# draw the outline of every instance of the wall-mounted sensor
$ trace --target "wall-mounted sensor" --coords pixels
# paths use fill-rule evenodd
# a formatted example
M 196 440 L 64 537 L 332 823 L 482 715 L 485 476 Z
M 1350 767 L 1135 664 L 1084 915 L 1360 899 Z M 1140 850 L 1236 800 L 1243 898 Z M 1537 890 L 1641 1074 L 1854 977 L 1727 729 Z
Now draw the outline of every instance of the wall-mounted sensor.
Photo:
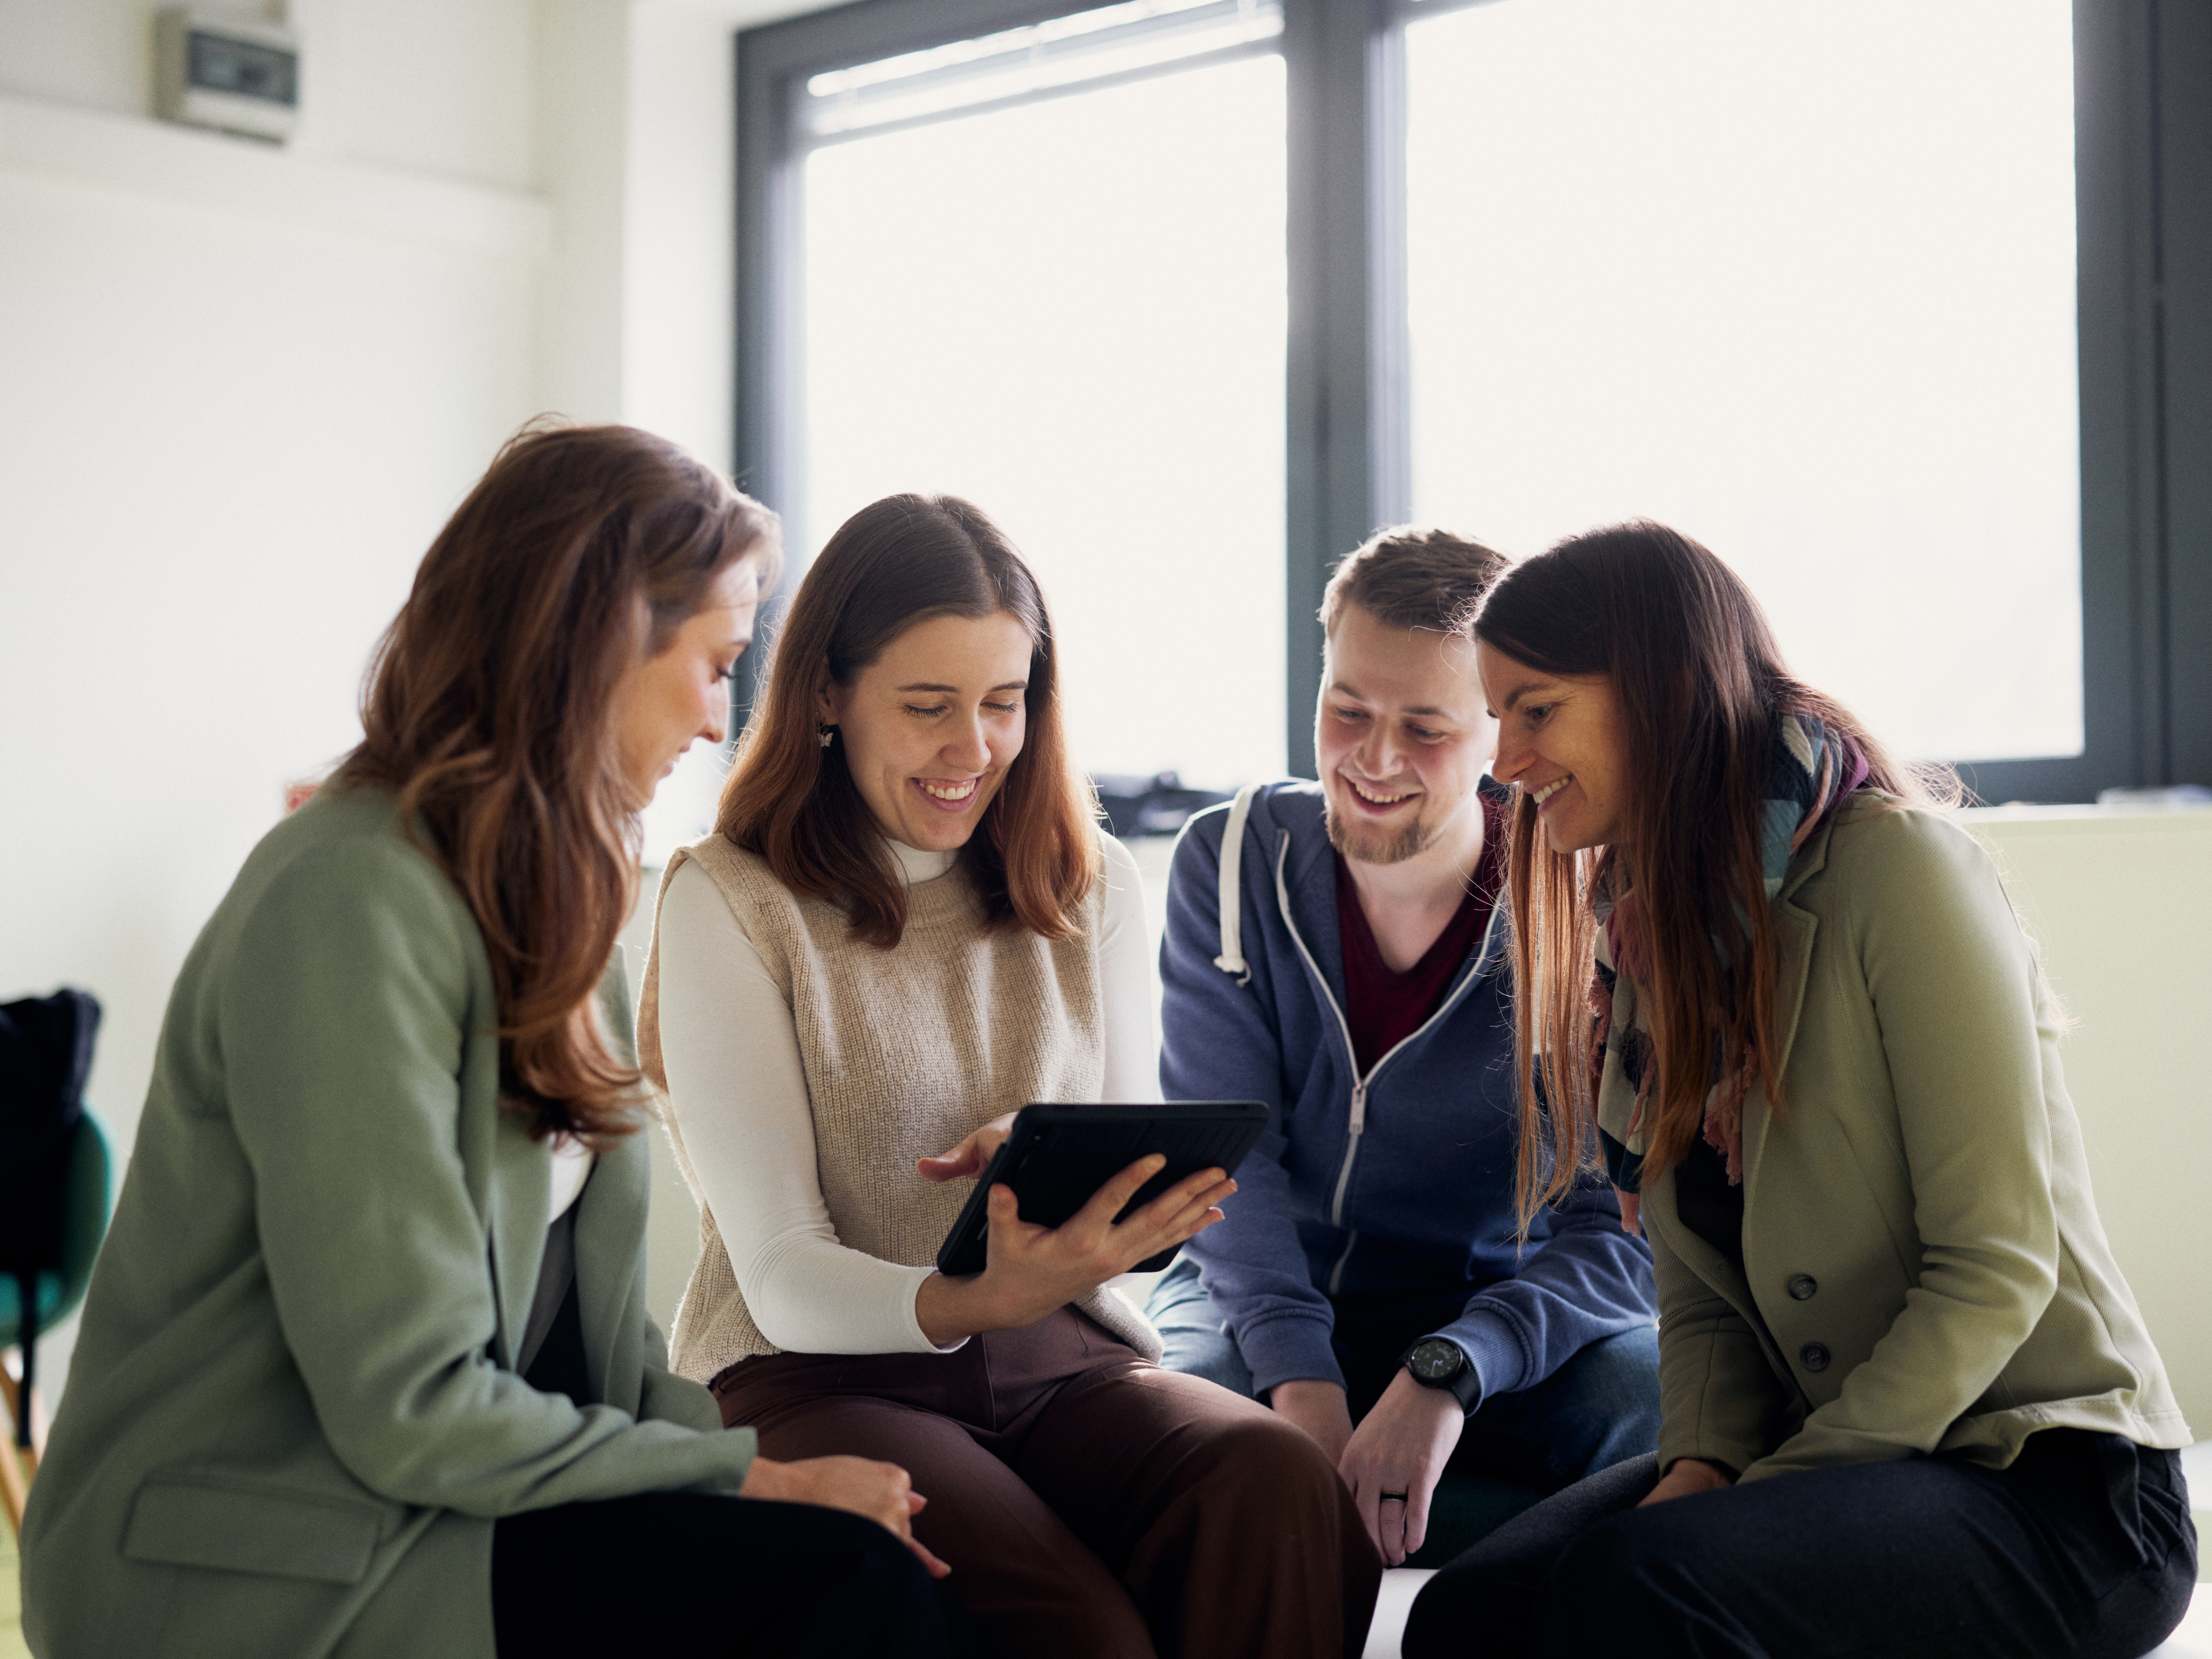
M 156 112 L 165 119 L 279 143 L 293 132 L 298 118 L 299 47 L 294 31 L 277 22 L 173 6 L 159 11 L 155 21 Z

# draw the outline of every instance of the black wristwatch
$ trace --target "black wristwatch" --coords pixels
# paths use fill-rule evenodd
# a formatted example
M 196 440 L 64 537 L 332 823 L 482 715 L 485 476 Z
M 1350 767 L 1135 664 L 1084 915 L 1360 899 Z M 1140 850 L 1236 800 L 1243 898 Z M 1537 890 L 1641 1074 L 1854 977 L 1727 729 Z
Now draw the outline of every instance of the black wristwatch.
M 1401 1363 L 1423 1386 L 1450 1391 L 1458 1401 L 1463 1411 L 1471 1412 L 1480 1401 L 1482 1389 L 1477 1372 L 1462 1347 L 1448 1337 L 1432 1336 L 1414 1343 L 1401 1357 Z

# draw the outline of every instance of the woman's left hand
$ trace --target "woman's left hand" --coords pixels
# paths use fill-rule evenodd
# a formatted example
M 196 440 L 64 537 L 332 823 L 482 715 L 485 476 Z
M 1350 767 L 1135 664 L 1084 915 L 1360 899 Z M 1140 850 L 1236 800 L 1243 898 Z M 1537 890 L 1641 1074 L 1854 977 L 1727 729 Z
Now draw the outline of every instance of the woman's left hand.
M 936 1157 L 923 1157 L 916 1162 L 919 1171 L 927 1180 L 940 1182 L 960 1178 L 980 1176 L 1010 1133 L 1017 1114 L 1007 1114 L 975 1130 L 949 1152 Z
M 989 1229 L 985 1271 L 957 1278 L 933 1273 L 918 1285 L 915 1306 L 916 1322 L 926 1340 L 940 1349 L 984 1331 L 1025 1327 L 1164 1250 L 1170 1250 L 1223 1217 L 1218 1205 L 1237 1188 L 1219 1167 L 1190 1176 L 1122 1220 L 1116 1220 L 1145 1183 L 1165 1167 L 1165 1157 L 1156 1153 L 1140 1158 L 1102 1185 L 1083 1208 L 1056 1229 L 1021 1221 L 1014 1190 L 1001 1182 L 989 1187 L 987 1201 Z
M 1700 1459 L 1685 1457 L 1674 1461 L 1653 1491 L 1639 1503 L 1640 1508 L 1681 1497 L 1723 1488 L 1735 1484 L 1736 1475 L 1723 1466 Z

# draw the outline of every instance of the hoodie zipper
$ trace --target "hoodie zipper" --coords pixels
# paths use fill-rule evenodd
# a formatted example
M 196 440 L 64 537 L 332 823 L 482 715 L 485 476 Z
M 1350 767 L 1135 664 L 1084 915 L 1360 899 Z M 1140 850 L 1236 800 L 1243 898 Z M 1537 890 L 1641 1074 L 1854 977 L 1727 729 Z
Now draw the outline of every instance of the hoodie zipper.
M 1290 840 L 1288 830 L 1279 830 L 1275 884 L 1279 910 L 1287 930 L 1338 1024 L 1355 1079 L 1352 1091 L 1346 1151 L 1331 1200 L 1330 1224 L 1341 1229 L 1345 1199 L 1364 1132 L 1366 1099 L 1373 1080 L 1395 1056 L 1423 1036 L 1455 1007 L 1479 978 L 1480 964 L 1488 956 L 1502 909 L 1494 901 L 1477 957 L 1477 970 L 1469 973 L 1455 992 L 1427 1020 L 1378 1059 L 1364 1078 L 1360 1076 L 1348 1021 L 1298 930 L 1291 915 L 1286 884 L 1286 866 Z M 1328 1294 L 1340 1294 L 1343 1273 L 1359 1236 L 1353 1229 L 1328 1274 Z

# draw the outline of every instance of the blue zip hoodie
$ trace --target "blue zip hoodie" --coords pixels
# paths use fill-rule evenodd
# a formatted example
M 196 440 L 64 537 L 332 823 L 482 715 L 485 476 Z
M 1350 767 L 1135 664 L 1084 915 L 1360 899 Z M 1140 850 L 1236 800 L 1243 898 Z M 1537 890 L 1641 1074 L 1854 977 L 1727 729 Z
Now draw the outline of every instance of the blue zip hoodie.
M 1219 855 L 1231 808 L 1213 807 L 1190 820 L 1173 855 L 1163 951 L 1163 1086 L 1167 1099 L 1252 1098 L 1268 1104 L 1270 1125 L 1237 1174 L 1240 1188 L 1221 1221 L 1185 1246 L 1261 1391 L 1291 1379 L 1346 1381 L 1332 1349 L 1333 1297 L 1386 1302 L 1465 1286 L 1464 1311 L 1439 1330 L 1470 1356 L 1484 1398 L 1536 1385 L 1589 1343 L 1651 1322 L 1656 1308 L 1648 1245 L 1625 1232 L 1607 1182 L 1593 1176 L 1536 1218 L 1525 1251 L 1516 1244 L 1513 1188 L 1517 1115 L 1503 900 L 1436 1015 L 1359 1078 L 1347 1026 L 1334 866 L 1319 783 L 1295 780 L 1263 787 L 1250 802 L 1237 873 L 1245 982 L 1220 966 Z

